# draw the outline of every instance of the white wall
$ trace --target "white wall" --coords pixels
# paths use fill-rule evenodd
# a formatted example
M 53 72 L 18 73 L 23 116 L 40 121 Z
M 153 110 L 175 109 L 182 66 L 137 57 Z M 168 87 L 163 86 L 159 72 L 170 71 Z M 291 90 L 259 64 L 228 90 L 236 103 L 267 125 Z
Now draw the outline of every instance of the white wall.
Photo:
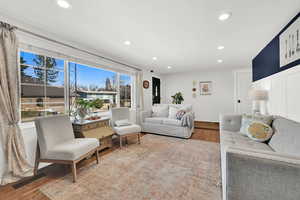
M 268 107 L 269 114 L 275 115 L 279 115 L 293 120 L 300 122 L 300 65 L 294 67 L 260 80 L 253 83 L 253 87 L 260 89 L 265 89 L 269 91 L 269 100 L 267 104 L 267 109 Z
M 233 71 L 229 70 L 223 70 L 221 71 L 196 71 L 184 73 L 177 73 L 169 75 L 164 76 L 165 86 L 165 96 L 167 103 L 171 103 L 171 96 L 178 92 L 182 92 L 185 100 L 183 104 L 192 104 L 196 116 L 196 120 L 201 121 L 206 121 L 217 122 L 219 118 L 220 113 L 234 113 L 234 75 Z M 212 81 L 213 86 L 213 90 L 212 95 L 199 95 L 199 81 Z M 197 81 L 197 94 L 196 99 L 192 97 L 193 80 Z

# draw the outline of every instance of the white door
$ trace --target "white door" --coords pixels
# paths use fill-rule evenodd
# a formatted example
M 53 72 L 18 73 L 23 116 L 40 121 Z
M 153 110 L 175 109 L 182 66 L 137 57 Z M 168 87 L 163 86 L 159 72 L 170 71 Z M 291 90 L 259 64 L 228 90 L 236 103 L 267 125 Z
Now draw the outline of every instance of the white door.
M 235 100 L 234 98 L 235 106 L 235 111 L 237 114 L 250 113 L 251 113 L 252 107 L 252 103 L 248 96 L 248 93 L 251 88 L 252 82 L 252 73 L 249 69 L 249 71 L 236 71 L 235 74 Z

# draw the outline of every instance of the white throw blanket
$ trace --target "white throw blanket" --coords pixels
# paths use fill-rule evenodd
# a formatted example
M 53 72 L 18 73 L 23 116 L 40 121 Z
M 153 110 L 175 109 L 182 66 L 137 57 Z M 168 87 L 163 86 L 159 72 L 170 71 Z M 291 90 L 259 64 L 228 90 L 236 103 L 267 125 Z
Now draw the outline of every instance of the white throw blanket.
M 183 116 L 181 120 L 181 124 L 182 126 L 186 126 L 190 128 L 191 129 L 193 128 L 194 124 L 194 119 L 195 117 L 193 112 L 189 112 L 187 113 Z

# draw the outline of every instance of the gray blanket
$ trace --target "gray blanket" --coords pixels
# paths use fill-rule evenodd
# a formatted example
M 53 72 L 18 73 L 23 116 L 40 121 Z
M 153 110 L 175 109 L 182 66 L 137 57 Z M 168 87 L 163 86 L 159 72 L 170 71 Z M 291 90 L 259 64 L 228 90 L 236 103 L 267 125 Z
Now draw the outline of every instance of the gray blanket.
M 195 117 L 193 112 L 189 112 L 187 113 L 183 116 L 181 120 L 181 124 L 182 126 L 186 126 L 190 128 L 191 129 L 193 128 L 194 124 L 194 119 Z

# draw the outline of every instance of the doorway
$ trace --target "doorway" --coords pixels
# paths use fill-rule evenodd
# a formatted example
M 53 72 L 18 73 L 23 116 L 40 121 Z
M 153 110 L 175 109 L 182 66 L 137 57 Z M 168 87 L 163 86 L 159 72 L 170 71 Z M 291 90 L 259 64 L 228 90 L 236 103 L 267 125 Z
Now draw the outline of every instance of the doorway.
M 155 77 L 152 77 L 152 104 L 160 104 L 161 97 L 160 86 L 160 79 Z
M 251 90 L 252 82 L 252 72 L 247 70 L 243 71 L 236 71 L 235 74 L 235 99 L 234 97 L 235 104 L 234 102 L 235 108 L 235 113 L 238 114 L 251 113 L 252 107 L 252 103 L 248 95 L 250 88 Z

